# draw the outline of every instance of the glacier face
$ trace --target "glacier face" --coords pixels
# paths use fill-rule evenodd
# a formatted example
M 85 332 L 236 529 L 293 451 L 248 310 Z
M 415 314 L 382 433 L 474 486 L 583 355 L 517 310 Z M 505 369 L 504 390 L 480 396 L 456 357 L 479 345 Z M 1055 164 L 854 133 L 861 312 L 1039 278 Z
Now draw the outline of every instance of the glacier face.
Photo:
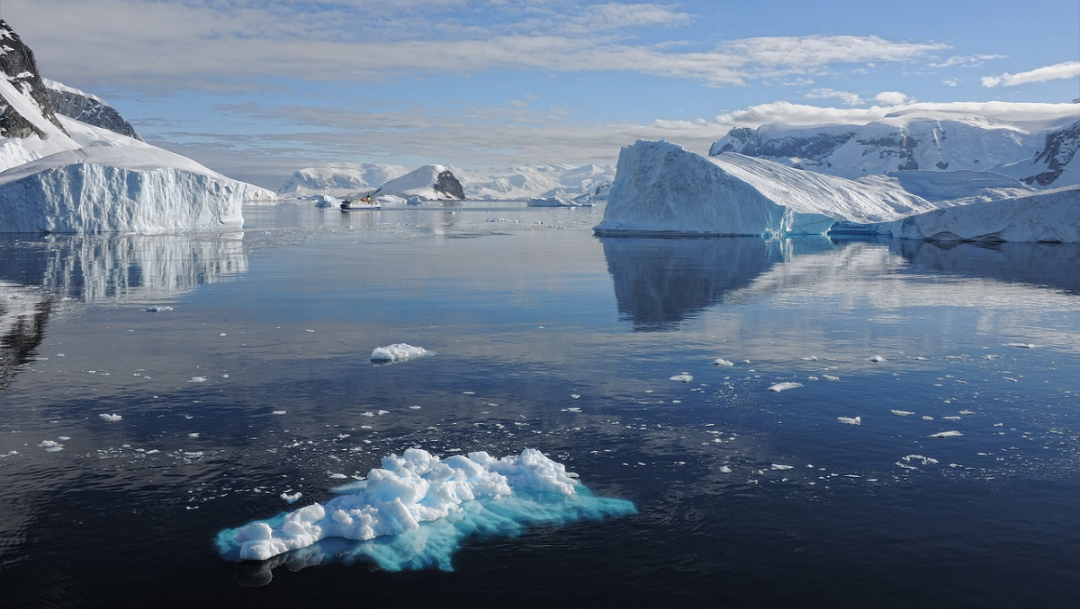
M 825 234 L 836 221 L 867 223 L 893 220 L 908 214 L 935 209 L 934 205 L 887 182 L 865 183 L 793 169 L 768 161 L 730 153 L 707 158 L 666 142 L 640 141 L 622 150 L 603 221 L 594 228 L 598 234 L 640 233 L 722 235 Z
M 165 167 L 148 170 L 136 170 L 113 166 L 75 163 L 44 169 L 17 180 L 0 185 L 0 229 L 4 232 L 88 233 L 129 232 L 146 234 L 167 232 L 181 228 L 187 230 L 239 228 L 244 224 L 241 209 L 247 195 L 246 185 L 180 169 Z

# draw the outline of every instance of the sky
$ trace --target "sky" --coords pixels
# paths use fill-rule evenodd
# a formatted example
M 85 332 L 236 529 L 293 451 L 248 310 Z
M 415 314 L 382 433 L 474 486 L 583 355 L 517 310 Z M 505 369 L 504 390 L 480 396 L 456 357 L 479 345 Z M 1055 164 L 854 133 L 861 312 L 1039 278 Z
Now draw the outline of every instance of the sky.
M 648 2 L 476 0 L 0 0 L 0 15 L 34 51 L 42 76 L 102 97 L 121 112 L 148 142 L 186 155 L 226 175 L 276 190 L 296 169 L 345 163 L 448 164 L 469 169 L 528 164 L 614 164 L 621 148 L 639 139 L 665 139 L 702 154 L 732 127 L 766 124 L 864 123 L 914 103 L 978 104 L 988 102 L 1066 103 L 1080 97 L 1080 1 L 1046 0 L 1036 3 L 999 0 L 907 0 L 900 2 L 774 0 Z

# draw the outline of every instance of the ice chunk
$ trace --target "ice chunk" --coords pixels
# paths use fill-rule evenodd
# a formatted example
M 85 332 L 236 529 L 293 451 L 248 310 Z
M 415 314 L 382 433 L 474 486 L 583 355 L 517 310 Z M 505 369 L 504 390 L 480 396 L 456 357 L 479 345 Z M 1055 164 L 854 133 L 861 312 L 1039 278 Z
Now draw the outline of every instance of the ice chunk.
M 338 557 L 347 562 L 368 558 L 389 571 L 432 567 L 451 570 L 450 557 L 464 538 L 473 535 L 519 535 L 527 525 L 562 523 L 637 513 L 631 502 L 594 496 L 560 464 L 529 448 L 518 455 L 496 459 L 484 451 L 441 458 L 416 448 L 382 459 L 382 467 L 370 471 L 365 484 L 322 504 L 318 503 L 270 519 L 219 532 L 216 542 L 223 557 L 234 560 L 264 560 L 293 550 L 317 554 L 329 544 L 342 550 Z
M 930 435 L 931 438 L 940 438 L 956 437 L 964 435 L 960 431 L 945 431 Z
M 718 366 L 727 367 L 733 367 L 734 363 L 730 361 L 726 360 L 722 358 L 717 358 L 713 363 Z
M 411 358 L 427 355 L 429 352 L 422 348 L 413 346 L 403 343 L 399 343 L 377 348 L 372 352 L 371 361 L 379 363 L 404 361 Z
M 111 422 L 116 422 L 122 420 L 122 416 L 117 414 L 112 414 L 102 413 L 98 415 L 103 420 Z
M 44 448 L 48 452 L 55 452 L 62 451 L 64 448 L 62 444 L 58 442 L 50 440 L 44 440 L 37 446 Z
M 883 356 L 878 355 L 874 355 L 867 359 L 870 361 L 875 363 L 879 363 L 887 361 Z
M 783 382 L 772 385 L 768 389 L 773 392 L 780 392 L 792 389 L 803 387 L 802 383 L 792 382 Z
M 283 492 L 280 496 L 285 501 L 290 504 L 294 503 L 299 500 L 302 496 L 301 492 L 298 491 L 292 494 L 288 494 L 287 492 Z
M 669 381 L 670 380 L 675 381 L 680 381 L 684 383 L 688 383 L 693 380 L 693 376 L 687 373 L 683 372 L 683 373 L 670 377 Z
M 841 416 L 842 417 L 837 417 L 839 422 L 851 425 L 861 425 L 861 416 L 857 416 L 853 418 L 849 417 L 845 417 Z
M 779 464 L 775 464 L 770 465 L 772 470 L 784 471 L 794 469 L 794 466 Z
M 914 415 L 915 413 L 911 411 L 899 410 L 894 410 L 896 409 L 892 410 L 891 409 L 891 413 L 896 414 L 895 415 L 904 417 Z

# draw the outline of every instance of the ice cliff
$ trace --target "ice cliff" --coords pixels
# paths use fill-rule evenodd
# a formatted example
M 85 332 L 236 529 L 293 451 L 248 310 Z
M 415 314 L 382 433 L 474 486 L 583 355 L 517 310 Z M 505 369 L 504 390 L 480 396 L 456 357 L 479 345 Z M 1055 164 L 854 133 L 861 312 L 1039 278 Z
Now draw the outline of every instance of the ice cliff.
M 0 23 L 0 173 L 0 232 L 68 232 L 77 233 L 122 232 L 152 233 L 242 226 L 241 206 L 245 201 L 273 197 L 271 192 L 224 177 L 192 160 L 120 134 L 56 114 L 31 52 L 5 22 Z
M 770 161 L 729 153 L 705 158 L 668 142 L 639 141 L 621 151 L 603 221 L 594 228 L 598 234 L 642 234 L 744 235 L 825 234 L 836 221 L 871 223 L 890 221 L 909 214 L 932 210 L 936 206 L 888 181 L 858 181 L 794 169 Z

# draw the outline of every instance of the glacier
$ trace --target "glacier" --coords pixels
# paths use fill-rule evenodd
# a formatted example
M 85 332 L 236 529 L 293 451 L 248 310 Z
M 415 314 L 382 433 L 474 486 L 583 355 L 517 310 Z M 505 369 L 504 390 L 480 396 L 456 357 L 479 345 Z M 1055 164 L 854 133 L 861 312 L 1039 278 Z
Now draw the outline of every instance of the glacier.
M 410 448 L 400 456 L 391 455 L 382 459 L 381 468 L 372 469 L 365 479 L 333 490 L 340 495 L 324 503 L 315 503 L 275 517 L 220 531 L 215 540 L 220 554 L 227 560 L 267 560 L 288 553 L 304 564 L 334 560 L 349 562 L 370 560 L 387 570 L 434 568 L 452 571 L 451 556 L 466 537 L 518 536 L 531 525 L 556 524 L 634 514 L 637 510 L 630 501 L 595 496 L 563 466 L 534 449 L 525 449 L 519 454 L 496 459 L 484 451 L 441 458 L 419 448 Z
M 886 181 L 857 181 L 790 168 L 771 161 L 730 153 L 708 158 L 691 152 L 675 144 L 642 140 L 622 149 L 603 219 L 593 230 L 600 235 L 641 234 L 743 236 L 825 234 L 838 220 L 866 224 L 890 221 L 910 214 L 937 209 L 936 205 Z
M 93 126 L 55 113 L 31 53 L 5 21 L 0 23 L 0 103 L 3 108 L 0 154 L 0 233 L 99 233 L 112 232 L 154 234 L 180 230 L 235 229 L 243 225 L 241 206 L 250 201 L 275 197 L 270 191 L 224 177 L 192 160 L 104 128 Z

